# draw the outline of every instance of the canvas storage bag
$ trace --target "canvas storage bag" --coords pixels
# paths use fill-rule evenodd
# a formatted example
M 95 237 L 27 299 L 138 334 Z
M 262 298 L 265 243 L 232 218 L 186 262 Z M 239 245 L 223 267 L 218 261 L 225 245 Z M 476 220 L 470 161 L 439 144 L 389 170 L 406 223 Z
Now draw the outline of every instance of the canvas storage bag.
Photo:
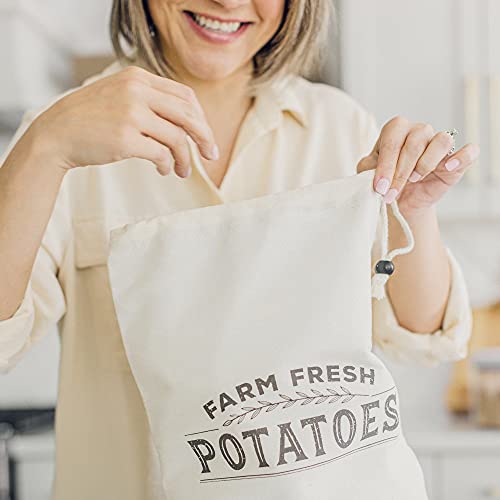
M 382 297 L 392 257 L 413 249 L 413 236 L 395 201 L 391 206 L 407 234 L 408 246 L 387 252 L 387 205 L 372 188 L 374 170 L 352 176 L 253 199 L 169 213 L 112 230 L 108 263 L 112 292 L 126 355 L 142 396 L 159 461 L 166 500 L 218 500 L 427 499 L 421 469 L 402 432 L 397 388 L 387 368 L 372 352 L 371 298 Z M 383 261 L 373 273 L 370 254 L 379 222 L 381 226 Z

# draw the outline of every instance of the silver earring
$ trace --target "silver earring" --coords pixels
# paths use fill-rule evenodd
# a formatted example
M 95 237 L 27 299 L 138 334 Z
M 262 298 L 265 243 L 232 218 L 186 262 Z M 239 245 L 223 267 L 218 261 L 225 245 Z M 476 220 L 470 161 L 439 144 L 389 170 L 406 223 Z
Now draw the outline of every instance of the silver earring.
M 156 37 L 156 31 L 155 27 L 153 23 L 149 23 L 149 32 L 151 37 L 154 38 Z

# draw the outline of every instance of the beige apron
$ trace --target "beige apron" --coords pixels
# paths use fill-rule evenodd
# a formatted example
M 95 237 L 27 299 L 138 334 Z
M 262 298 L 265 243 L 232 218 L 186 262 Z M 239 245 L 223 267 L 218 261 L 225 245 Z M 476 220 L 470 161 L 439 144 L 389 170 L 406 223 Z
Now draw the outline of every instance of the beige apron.
M 390 205 L 408 237 L 407 247 L 387 252 L 387 206 L 372 188 L 374 170 L 348 177 L 243 201 L 182 211 L 130 224 L 112 231 L 108 264 L 112 292 L 127 357 L 143 399 L 160 462 L 163 485 L 167 500 L 316 500 L 329 499 L 426 500 L 422 471 L 402 432 L 398 394 L 393 378 L 383 363 L 372 352 L 372 297 L 382 298 L 393 256 L 413 250 L 413 236 L 396 203 Z M 379 221 L 382 226 L 383 262 L 377 266 L 380 274 L 372 271 L 371 250 Z

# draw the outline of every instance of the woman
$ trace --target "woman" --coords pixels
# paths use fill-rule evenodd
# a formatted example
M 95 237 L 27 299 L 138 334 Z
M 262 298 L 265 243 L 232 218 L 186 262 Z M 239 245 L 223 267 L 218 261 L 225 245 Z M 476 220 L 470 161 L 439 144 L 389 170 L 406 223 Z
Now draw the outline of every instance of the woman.
M 396 199 L 416 238 L 416 247 L 410 254 L 398 257 L 397 271 L 388 283 L 389 298 L 374 302 L 374 342 L 395 355 L 430 362 L 464 358 L 471 323 L 468 299 L 460 267 L 441 239 L 435 211 L 436 201 L 461 178 L 478 154 L 478 146 L 470 144 L 448 157 L 452 138 L 444 132 L 435 132 L 429 124 L 413 123 L 398 115 L 378 130 L 373 115 L 340 90 L 299 77 L 311 69 L 324 42 L 329 18 L 329 0 L 115 0 L 111 19 L 112 37 L 119 61 L 43 108 L 26 114 L 0 170 L 0 363 L 5 372 L 53 325 L 59 322 L 61 341 L 60 377 L 56 425 L 56 468 L 54 499 L 162 498 L 157 487 L 157 461 L 149 442 L 148 421 L 120 339 L 106 267 L 107 246 L 110 228 L 153 215 L 259 196 L 376 168 L 373 188 L 389 203 Z M 405 243 L 403 234 L 390 215 L 392 247 Z M 122 49 L 123 38 L 133 48 L 133 56 L 127 60 Z

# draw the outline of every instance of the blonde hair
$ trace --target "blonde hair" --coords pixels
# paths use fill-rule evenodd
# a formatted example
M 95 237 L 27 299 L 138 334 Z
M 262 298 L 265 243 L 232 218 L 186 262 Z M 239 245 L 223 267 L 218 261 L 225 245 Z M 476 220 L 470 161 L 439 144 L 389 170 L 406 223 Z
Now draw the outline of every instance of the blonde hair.
M 285 12 L 279 28 L 270 41 L 256 53 L 253 59 L 254 67 L 250 90 L 254 91 L 259 87 L 289 74 L 295 74 L 306 77 L 317 70 L 323 59 L 331 21 L 336 21 L 335 12 L 332 0 L 285 0 Z M 133 62 L 135 57 L 140 59 L 159 75 L 174 79 L 175 75 L 173 69 L 163 55 L 157 35 L 153 37 L 154 27 L 147 0 L 113 0 L 110 22 L 111 39 L 116 56 L 122 60 Z M 122 42 L 124 41 L 135 54 L 127 54 Z

